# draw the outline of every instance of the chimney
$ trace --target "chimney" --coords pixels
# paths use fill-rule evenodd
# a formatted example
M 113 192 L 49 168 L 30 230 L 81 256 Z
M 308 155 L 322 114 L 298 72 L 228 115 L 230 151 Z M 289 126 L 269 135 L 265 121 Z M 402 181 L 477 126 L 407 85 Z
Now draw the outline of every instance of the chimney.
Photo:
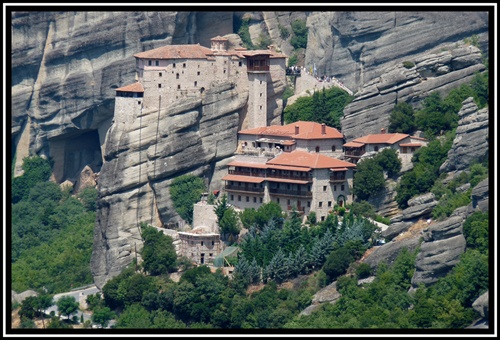
M 325 135 L 326 133 L 326 127 L 325 123 L 322 123 L 321 126 L 321 131 L 322 135 Z
M 386 130 L 385 132 L 385 128 L 381 128 L 380 132 L 381 134 L 385 134 Z
M 295 133 L 296 135 L 299 134 L 299 126 L 297 125 L 295 125 Z

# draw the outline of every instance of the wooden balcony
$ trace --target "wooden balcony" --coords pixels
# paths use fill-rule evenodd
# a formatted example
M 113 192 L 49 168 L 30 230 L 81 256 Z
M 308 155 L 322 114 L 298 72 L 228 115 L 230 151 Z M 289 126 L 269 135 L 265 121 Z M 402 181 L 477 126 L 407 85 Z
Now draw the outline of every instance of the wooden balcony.
M 258 187 L 254 187 L 250 185 L 246 186 L 228 185 L 226 185 L 225 188 L 226 191 L 241 192 L 248 193 L 252 193 L 263 194 L 264 192 L 264 188 L 259 186 Z
M 228 174 L 233 175 L 238 175 L 256 177 L 262 177 L 262 178 L 266 177 L 266 174 L 263 172 L 251 172 L 232 170 L 228 170 Z
M 347 180 L 345 176 L 330 176 L 330 183 L 342 183 L 346 181 Z
M 294 207 L 296 206 L 287 205 L 287 210 L 289 211 L 293 211 L 294 208 L 299 214 L 304 214 L 305 210 L 305 207 Z
M 269 72 L 270 67 L 268 66 L 270 65 L 254 65 L 250 66 L 251 65 L 247 66 L 247 71 L 250 72 Z
M 276 188 L 270 188 L 269 191 L 270 195 L 276 195 L 291 196 L 298 197 L 311 198 L 312 196 L 312 192 L 310 191 L 303 191 L 286 189 Z

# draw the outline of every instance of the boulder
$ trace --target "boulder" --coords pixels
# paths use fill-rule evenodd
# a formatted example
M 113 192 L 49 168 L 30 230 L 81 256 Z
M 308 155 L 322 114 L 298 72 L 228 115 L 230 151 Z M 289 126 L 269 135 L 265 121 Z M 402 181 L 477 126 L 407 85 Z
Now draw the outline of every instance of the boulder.
M 452 237 L 431 242 L 423 242 L 421 245 L 420 251 L 416 259 L 416 269 L 412 279 L 412 286 L 416 287 L 421 283 L 428 285 L 436 282 L 439 278 L 445 276 L 460 260 L 460 256 L 465 252 L 465 240 L 464 235 L 460 234 Z
M 392 241 L 381 246 L 375 248 L 375 250 L 365 258 L 364 262 L 368 264 L 373 268 L 378 267 L 379 263 L 383 261 L 387 263 L 388 265 L 392 264 L 403 248 L 410 251 L 414 251 L 420 243 L 419 237 L 412 237 L 402 240 L 396 242 Z
M 425 193 L 427 194 L 420 195 L 413 198 L 409 199 L 407 203 L 409 207 L 411 207 L 428 203 L 431 203 L 435 201 L 435 197 L 433 193 Z
M 389 240 L 391 240 L 400 234 L 408 230 L 413 224 L 412 222 L 398 222 L 394 223 L 391 223 L 391 224 L 388 228 L 381 232 L 381 236 Z
M 472 306 L 483 318 L 488 318 L 489 316 L 489 291 L 487 291 L 476 299 L 473 303 Z
M 490 179 L 486 178 L 475 186 L 472 191 L 471 195 L 472 203 L 472 208 L 486 213 L 489 209 L 489 180 Z

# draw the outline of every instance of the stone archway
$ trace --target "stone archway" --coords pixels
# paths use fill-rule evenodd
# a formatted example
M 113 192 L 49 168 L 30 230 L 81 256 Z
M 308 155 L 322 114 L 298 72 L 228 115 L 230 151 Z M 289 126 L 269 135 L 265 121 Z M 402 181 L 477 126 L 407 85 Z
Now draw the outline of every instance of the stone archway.
M 337 198 L 337 204 L 341 207 L 343 207 L 344 203 L 345 203 L 346 199 L 344 195 L 339 195 Z

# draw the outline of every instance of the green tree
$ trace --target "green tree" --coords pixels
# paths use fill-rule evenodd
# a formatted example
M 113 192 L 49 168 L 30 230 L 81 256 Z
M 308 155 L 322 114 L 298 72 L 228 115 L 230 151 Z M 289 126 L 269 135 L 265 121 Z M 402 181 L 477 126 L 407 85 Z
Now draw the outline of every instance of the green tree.
M 70 315 L 76 313 L 79 307 L 79 305 L 75 298 L 72 296 L 64 296 L 57 300 L 56 304 L 58 308 L 59 313 L 62 315 L 67 315 L 69 321 L 69 319 Z
M 85 208 L 89 211 L 95 211 L 96 209 L 98 196 L 98 192 L 96 188 L 92 187 L 86 187 L 83 191 L 78 194 L 78 197 L 82 202 Z
M 176 211 L 187 223 L 191 224 L 193 220 L 193 205 L 200 200 L 201 195 L 205 190 L 205 185 L 203 179 L 189 174 L 180 176 L 174 179 L 170 187 L 170 194 Z
M 37 300 L 38 300 L 36 296 L 29 296 L 22 301 L 21 307 L 18 313 L 20 317 L 24 317 L 29 319 L 33 319 L 35 316 L 37 312 Z
M 224 194 L 219 201 L 215 203 L 214 209 L 214 213 L 216 214 L 218 222 L 219 222 L 219 224 L 223 217 L 225 212 L 229 209 L 229 207 L 226 194 Z
M 220 229 L 221 234 L 225 235 L 228 234 L 235 236 L 239 234 L 240 229 L 238 215 L 232 208 L 230 208 L 225 211 L 224 215 L 219 223 Z
M 415 113 L 413 107 L 409 104 L 405 102 L 397 103 L 390 115 L 388 128 L 389 132 L 397 132 L 401 133 L 412 134 L 416 130 L 415 117 Z
M 303 20 L 294 20 L 291 25 L 293 33 L 291 40 L 290 38 L 290 44 L 296 49 L 302 48 L 306 48 L 307 44 L 307 41 L 308 29 L 306 26 L 306 22 Z
M 388 177 L 392 177 L 398 174 L 401 169 L 402 164 L 397 154 L 396 150 L 389 148 L 385 148 L 374 157 L 378 163 L 387 173 Z
M 173 239 L 169 236 L 151 226 L 147 226 L 142 229 L 142 237 L 144 241 L 144 245 L 141 253 L 143 260 L 143 268 L 151 275 L 160 275 L 169 273 L 175 271 L 177 256 L 173 243 Z
M 33 188 L 37 183 L 48 181 L 52 172 L 51 161 L 47 159 L 37 156 L 33 156 L 24 158 L 22 167 L 24 171 L 23 175 L 12 179 L 12 203 L 14 204 L 27 197 L 31 188 Z
M 115 316 L 115 315 L 111 310 L 109 307 L 98 307 L 93 310 L 92 317 L 92 322 L 101 325 L 106 328 L 110 320 L 112 320 Z
M 418 128 L 426 133 L 428 137 L 438 136 L 443 132 L 449 131 L 456 127 L 458 122 L 458 110 L 449 109 L 444 102 L 439 92 L 434 91 L 423 101 L 423 109 L 416 112 L 415 117 L 416 124 Z
M 383 174 L 383 170 L 376 160 L 372 158 L 368 158 L 360 161 L 357 165 L 357 170 L 354 176 L 353 185 L 353 190 L 355 195 L 358 200 L 366 200 L 372 196 L 377 194 L 385 188 L 385 180 Z
M 362 216 L 368 218 L 374 218 L 376 213 L 375 214 L 375 209 L 373 205 L 372 205 L 368 202 L 364 200 L 362 200 L 358 202 L 353 202 L 350 209 L 350 212 L 356 216 Z
M 483 254 L 487 253 L 489 248 L 489 244 L 488 240 L 489 236 L 489 218 L 487 213 L 475 212 L 466 219 L 463 225 L 463 233 L 465 237 L 468 248 L 472 249 L 476 249 Z

